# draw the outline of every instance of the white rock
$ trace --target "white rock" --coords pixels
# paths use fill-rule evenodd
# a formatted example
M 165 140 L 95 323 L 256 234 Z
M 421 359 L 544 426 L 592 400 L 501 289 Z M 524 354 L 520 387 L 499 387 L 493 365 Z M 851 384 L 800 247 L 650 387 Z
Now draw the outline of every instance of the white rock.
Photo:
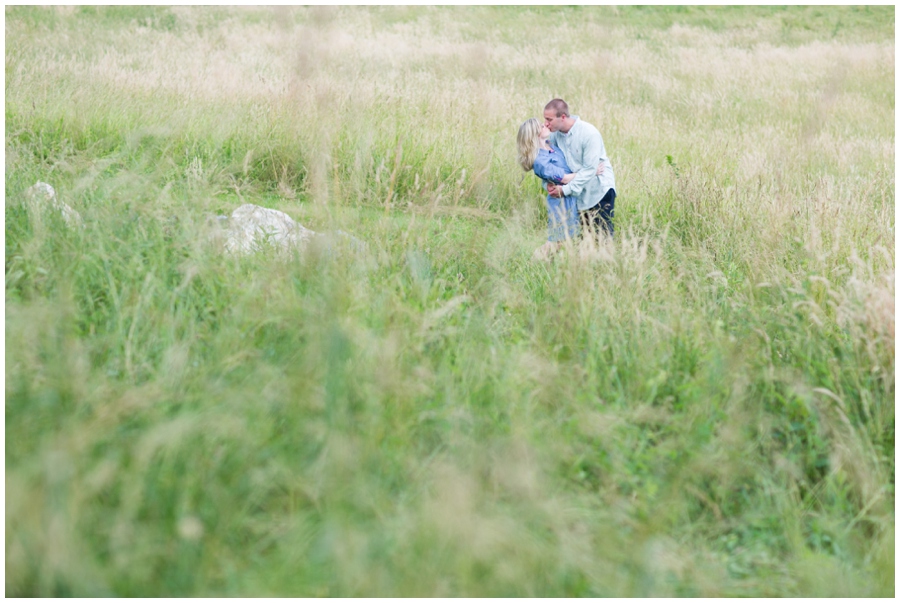
M 309 241 L 316 233 L 299 224 L 283 212 L 250 204 L 244 204 L 235 210 L 225 224 L 225 249 L 227 253 L 240 254 L 250 253 L 270 246 L 283 251 L 289 251 Z
M 207 223 L 210 230 L 209 238 L 222 244 L 226 253 L 237 255 L 243 255 L 267 249 L 273 249 L 279 252 L 288 253 L 314 242 L 320 250 L 325 250 L 329 253 L 339 253 L 342 248 L 348 248 L 351 252 L 363 257 L 367 256 L 368 247 L 364 242 L 350 234 L 340 230 L 329 233 L 318 233 L 303 226 L 283 212 L 250 204 L 244 204 L 235 210 L 230 217 L 220 215 L 208 218 Z
M 25 191 L 26 206 L 35 219 L 39 219 L 45 209 L 52 209 L 59 212 L 67 224 L 72 227 L 77 226 L 83 226 L 83 221 L 81 215 L 76 211 L 66 204 L 58 200 L 56 192 L 52 186 L 44 182 L 39 181 Z

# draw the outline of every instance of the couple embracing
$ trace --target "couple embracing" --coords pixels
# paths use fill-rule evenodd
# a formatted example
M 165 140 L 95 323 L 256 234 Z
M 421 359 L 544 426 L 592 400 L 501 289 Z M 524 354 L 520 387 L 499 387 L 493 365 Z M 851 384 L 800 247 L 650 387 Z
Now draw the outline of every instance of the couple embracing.
M 602 137 L 596 127 L 570 114 L 567 103 L 561 99 L 552 99 L 544 108 L 544 122 L 533 117 L 522 124 L 517 136 L 518 160 L 524 171 L 532 170 L 543 182 L 543 186 L 548 193 L 547 200 L 549 218 L 548 241 L 541 250 L 543 255 L 553 252 L 564 240 L 578 237 L 583 229 L 590 230 L 600 236 L 613 236 L 614 201 L 616 197 L 614 173 Z

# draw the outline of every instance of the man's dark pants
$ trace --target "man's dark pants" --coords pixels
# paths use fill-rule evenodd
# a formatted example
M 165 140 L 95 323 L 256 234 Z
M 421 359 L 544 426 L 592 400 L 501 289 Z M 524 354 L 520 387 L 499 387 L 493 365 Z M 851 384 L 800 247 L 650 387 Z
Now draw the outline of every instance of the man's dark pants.
M 614 229 L 612 221 L 614 214 L 614 209 L 616 194 L 615 189 L 610 189 L 604 196 L 598 204 L 587 210 L 580 212 L 580 217 L 583 230 L 598 233 L 596 234 L 604 233 L 612 238 L 614 233 Z

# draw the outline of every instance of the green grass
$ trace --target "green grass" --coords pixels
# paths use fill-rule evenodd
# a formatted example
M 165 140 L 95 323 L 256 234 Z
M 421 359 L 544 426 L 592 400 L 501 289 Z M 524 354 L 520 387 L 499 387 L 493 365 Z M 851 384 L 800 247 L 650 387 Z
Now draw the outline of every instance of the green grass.
M 892 596 L 894 592 L 894 7 L 314 7 L 283 10 L 167 7 L 11 7 L 6 9 L 6 594 L 10 596 Z M 544 264 L 529 259 L 545 235 L 545 212 L 537 180 L 515 166 L 515 128 L 557 94 L 602 131 L 617 177 L 616 240 L 602 249 Z M 313 248 L 288 258 L 224 256 L 203 237 L 207 214 L 227 214 L 244 202 L 279 209 L 318 233 L 341 229 L 367 242 L 366 255 Z M 70 229 L 58 216 L 29 214 L 23 192 L 41 179 L 84 217 L 85 229 Z M 575 46 L 553 32 L 563 26 L 588 43 Z

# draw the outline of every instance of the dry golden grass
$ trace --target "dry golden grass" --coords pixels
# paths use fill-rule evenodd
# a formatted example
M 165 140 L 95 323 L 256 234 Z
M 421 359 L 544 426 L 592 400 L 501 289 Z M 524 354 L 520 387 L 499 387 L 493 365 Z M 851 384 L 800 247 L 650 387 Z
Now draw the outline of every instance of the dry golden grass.
M 892 7 L 277 7 L 8 7 L 6 14 L 6 593 L 12 596 L 881 596 L 894 594 L 894 49 Z M 545 264 L 528 259 L 545 237 L 544 201 L 535 179 L 515 166 L 515 130 L 556 95 L 601 130 L 617 174 L 616 240 L 570 247 Z M 265 255 L 223 259 L 197 233 L 209 213 L 229 213 L 244 202 L 280 209 L 314 230 L 346 229 L 369 244 L 369 263 L 315 249 L 286 261 Z M 50 213 L 36 221 L 21 193 L 41 179 L 84 217 L 85 229 L 70 230 Z

